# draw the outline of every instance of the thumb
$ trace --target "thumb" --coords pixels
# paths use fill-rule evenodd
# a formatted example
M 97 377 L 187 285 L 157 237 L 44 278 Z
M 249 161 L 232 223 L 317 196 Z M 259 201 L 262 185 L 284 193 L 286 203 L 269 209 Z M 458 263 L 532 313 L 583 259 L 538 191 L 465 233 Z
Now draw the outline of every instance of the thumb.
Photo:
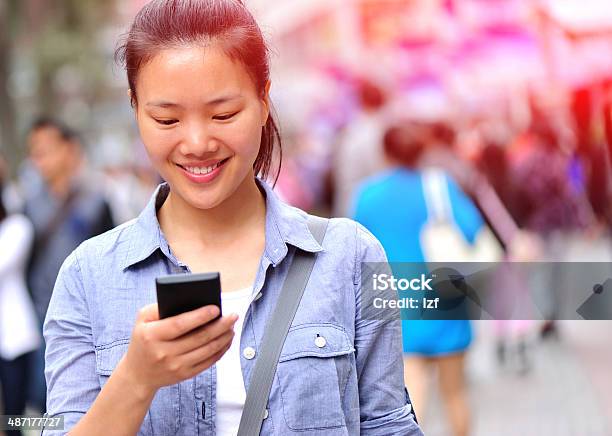
M 145 306 L 141 308 L 138 312 L 137 319 L 136 321 L 140 323 L 145 322 L 159 321 L 158 303 L 154 303 Z

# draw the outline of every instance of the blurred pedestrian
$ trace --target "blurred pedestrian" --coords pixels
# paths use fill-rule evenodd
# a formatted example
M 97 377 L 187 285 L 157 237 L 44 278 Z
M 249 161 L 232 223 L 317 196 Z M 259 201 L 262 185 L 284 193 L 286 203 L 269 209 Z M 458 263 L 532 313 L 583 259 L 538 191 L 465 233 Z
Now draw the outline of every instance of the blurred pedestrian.
M 496 339 L 495 352 L 498 364 L 503 367 L 510 363 L 520 375 L 526 375 L 531 368 L 532 357 L 530 351 L 529 340 L 533 326 L 533 319 L 508 319 L 500 314 L 508 311 L 513 307 L 527 308 L 532 306 L 530 295 L 530 283 L 522 268 L 503 263 L 496 268 L 496 287 L 493 301 L 500 312 L 499 318 L 492 321 Z M 511 214 L 515 199 L 514 187 L 511 181 L 507 152 L 508 144 L 503 144 L 494 139 L 488 139 L 481 150 L 477 162 L 478 167 L 485 180 L 492 188 L 502 202 L 504 220 L 506 232 L 496 232 L 497 236 L 506 234 L 506 238 L 499 238 L 505 250 L 505 259 L 514 262 L 534 262 L 539 260 L 540 252 L 539 238 L 535 234 L 519 229 Z M 499 220 L 489 220 L 494 231 L 497 227 Z
M 26 287 L 25 271 L 32 240 L 34 235 L 32 225 L 23 214 L 9 214 L 2 199 L 5 183 L 4 164 L 0 156 L 0 248 L 0 316 L 0 399 L 3 409 L 0 414 L 11 415 L 21 415 L 25 412 L 26 398 L 25 388 L 27 379 L 28 353 L 36 349 L 42 341 L 33 306 Z M 21 431 L 7 431 L 8 436 L 19 436 Z
M 367 79 L 360 79 L 356 85 L 356 91 L 359 108 L 358 112 L 345 129 L 340 138 L 335 152 L 333 173 L 334 181 L 334 201 L 333 212 L 334 216 L 349 216 L 351 201 L 359 184 L 366 178 L 384 169 L 384 158 L 379 146 L 382 141 L 385 125 L 383 117 L 383 112 L 387 98 L 381 87 L 371 80 Z
M 450 253 L 455 248 L 444 246 L 444 241 L 430 241 L 426 244 L 424 234 L 428 224 L 434 220 L 431 202 L 428 193 L 436 189 L 430 185 L 436 178 L 445 194 L 450 217 L 461 232 L 462 237 L 470 244 L 474 244 L 479 234 L 484 228 L 484 223 L 476 207 L 452 179 L 439 170 L 432 172 L 421 172 L 416 167 L 425 147 L 425 138 L 422 127 L 407 122 L 390 127 L 385 133 L 383 145 L 389 168 L 366 180 L 361 186 L 355 199 L 354 218 L 371 231 L 382 243 L 390 262 L 403 262 L 418 263 L 426 260 L 441 261 L 441 259 L 429 259 L 427 249 Z M 405 381 L 410 390 L 417 415 L 423 420 L 429 387 L 427 383 L 431 369 L 436 370 L 439 376 L 440 387 L 453 435 L 464 436 L 468 434 L 470 418 L 464 372 L 465 353 L 472 340 L 472 333 L 469 320 L 403 320 L 403 341 L 405 373 Z
M 532 122 L 528 129 L 514 141 L 509 151 L 509 175 L 514 197 L 513 212 L 520 227 L 536 234 L 541 238 L 542 260 L 549 262 L 550 268 L 537 269 L 533 281 L 534 292 L 539 302 L 539 309 L 548 321 L 544 323 L 541 332 L 543 337 L 557 338 L 559 334 L 555 320 L 559 317 L 565 292 L 569 292 L 563 284 L 562 261 L 576 261 L 567 257 L 570 248 L 574 242 L 584 239 L 586 233 L 597 224 L 597 218 L 588 199 L 587 180 L 584 169 L 574 153 L 562 145 L 558 131 L 552 123 L 550 116 L 538 111 L 534 111 Z
M 527 132 L 517 138 L 509 152 L 509 181 L 513 186 L 515 214 L 520 227 L 537 233 L 546 239 L 554 238 L 558 232 L 583 231 L 596 224 L 596 217 L 588 200 L 585 171 L 576 158 L 569 150 L 562 149 L 557 132 L 544 118 L 533 123 Z
M 111 229 L 113 225 L 110 209 L 102 194 L 97 187 L 100 183 L 86 165 L 83 148 L 79 137 L 75 132 L 60 122 L 49 118 L 40 118 L 33 123 L 28 135 L 29 158 L 43 181 L 36 191 L 30 191 L 25 200 L 25 213 L 34 225 L 35 236 L 28 268 L 28 282 L 41 330 L 58 272 L 63 261 L 82 241 Z M 46 385 L 44 379 L 44 344 L 32 359 L 29 394 L 31 404 L 42 413 L 45 409 Z

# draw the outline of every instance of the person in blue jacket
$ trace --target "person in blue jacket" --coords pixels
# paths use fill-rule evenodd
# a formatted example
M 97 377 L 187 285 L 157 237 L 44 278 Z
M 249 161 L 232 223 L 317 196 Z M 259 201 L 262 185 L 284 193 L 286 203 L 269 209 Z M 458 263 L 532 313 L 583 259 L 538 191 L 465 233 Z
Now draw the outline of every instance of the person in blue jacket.
M 382 244 L 390 262 L 407 262 L 416 263 L 426 261 L 421 244 L 421 232 L 429 219 L 428 210 L 425 196 L 423 172 L 415 168 L 424 150 L 426 129 L 420 125 L 407 123 L 390 127 L 384 135 L 383 149 L 389 165 L 384 171 L 365 180 L 361 185 L 353 201 L 353 218 L 362 224 L 376 236 Z M 403 350 L 405 354 L 405 381 L 410 390 L 416 412 L 422 421 L 426 402 L 428 368 L 434 366 L 438 370 L 442 394 L 454 434 L 459 436 L 468 434 L 469 417 L 463 372 L 465 353 L 473 337 L 469 320 L 424 320 L 404 319 L 402 323 L 403 331 Z M 451 178 L 446 176 L 448 194 L 454 220 L 467 242 L 473 242 L 484 223 L 476 207 Z

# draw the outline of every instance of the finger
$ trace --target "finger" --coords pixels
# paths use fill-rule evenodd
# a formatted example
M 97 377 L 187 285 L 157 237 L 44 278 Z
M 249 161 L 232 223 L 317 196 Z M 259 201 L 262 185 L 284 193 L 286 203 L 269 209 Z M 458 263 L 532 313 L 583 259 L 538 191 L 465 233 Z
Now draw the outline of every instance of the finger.
M 140 309 L 137 314 L 137 323 L 150 322 L 159 320 L 158 306 L 156 302 L 145 306 Z
M 230 330 L 206 344 L 181 356 L 182 363 L 183 361 L 185 366 L 195 366 L 199 363 L 210 358 L 225 348 L 230 346 L 234 337 L 234 331 Z
M 164 319 L 157 322 L 155 328 L 157 337 L 161 340 L 173 340 L 215 319 L 219 314 L 219 308 L 214 305 L 209 305 L 201 308 Z
M 196 329 L 188 333 L 182 337 L 178 338 L 173 341 L 173 351 L 176 355 L 185 354 L 206 345 L 220 336 L 232 330 L 239 316 L 231 314 L 233 315 L 224 317 Z
M 220 360 L 223 355 L 229 350 L 231 346 L 231 341 L 228 345 L 210 357 L 192 367 L 191 373 L 194 374 L 190 378 L 204 371 L 213 365 Z

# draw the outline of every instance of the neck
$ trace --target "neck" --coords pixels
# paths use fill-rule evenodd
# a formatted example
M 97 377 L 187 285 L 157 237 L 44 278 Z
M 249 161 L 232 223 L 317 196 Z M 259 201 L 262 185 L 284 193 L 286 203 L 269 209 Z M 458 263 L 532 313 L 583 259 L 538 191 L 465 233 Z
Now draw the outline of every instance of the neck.
M 65 174 L 58 175 L 55 179 L 49 182 L 49 191 L 55 196 L 59 198 L 63 198 L 67 196 L 70 189 L 72 176 L 66 172 Z
M 264 229 L 265 225 L 265 201 L 253 177 L 247 176 L 234 193 L 220 204 L 210 209 L 199 209 L 193 207 L 171 191 L 158 213 L 158 218 L 163 232 L 170 244 L 174 242 L 185 242 L 196 243 L 202 247 L 210 248 L 223 245 L 235 240 L 239 236 L 259 228 Z
M 48 182 L 48 189 L 53 195 L 59 198 L 65 198 L 69 193 L 74 182 L 74 179 L 79 177 L 81 174 L 83 162 L 82 160 L 76 158 L 63 168 L 63 171 L 58 172 L 55 178 Z

